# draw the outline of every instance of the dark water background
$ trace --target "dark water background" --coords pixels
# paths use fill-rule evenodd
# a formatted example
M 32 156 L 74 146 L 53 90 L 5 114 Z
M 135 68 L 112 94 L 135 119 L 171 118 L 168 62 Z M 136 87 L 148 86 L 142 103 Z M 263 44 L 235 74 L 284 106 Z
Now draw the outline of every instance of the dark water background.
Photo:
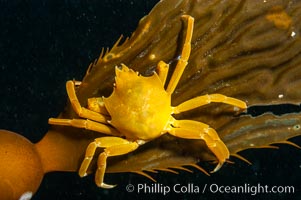
M 111 47 L 121 34 L 128 36 L 136 29 L 139 20 L 151 10 L 158 0 L 91 0 L 87 1 L 73 0 L 39 0 L 0 0 L 0 122 L 0 128 L 10 130 L 22 134 L 33 142 L 39 141 L 48 129 L 47 121 L 50 116 L 55 116 L 63 109 L 66 100 L 65 81 L 72 79 L 81 80 L 90 62 L 97 58 L 102 47 Z M 265 149 L 251 150 L 240 153 L 253 162 L 252 166 L 233 158 L 236 164 L 227 164 L 217 173 L 209 177 L 196 170 L 193 174 L 182 172 L 178 175 L 163 172 L 153 175 L 159 183 L 172 187 L 177 183 L 184 185 L 191 183 L 200 187 L 214 183 L 221 185 L 242 185 L 246 184 L 255 185 L 291 185 L 295 187 L 295 194 L 259 194 L 253 196 L 249 194 L 240 195 L 236 194 L 213 194 L 209 192 L 202 194 L 180 194 L 172 193 L 165 196 L 161 194 L 141 194 L 127 192 L 125 186 L 130 183 L 134 185 L 146 183 L 151 186 L 152 182 L 145 178 L 138 175 L 126 173 L 106 175 L 107 183 L 119 183 L 118 187 L 111 190 L 104 190 L 96 187 L 93 175 L 82 179 L 75 173 L 50 173 L 45 176 L 39 190 L 33 199 L 37 200 L 60 199 L 64 200 L 97 199 L 158 199 L 169 198 L 190 199 L 217 199 L 240 199 L 301 199 L 301 150 L 287 145 L 280 145 L 280 150 Z M 255 115 L 270 109 L 280 113 L 299 111 L 300 107 L 285 106 L 252 110 Z M 291 140 L 301 145 L 301 138 L 296 138 Z

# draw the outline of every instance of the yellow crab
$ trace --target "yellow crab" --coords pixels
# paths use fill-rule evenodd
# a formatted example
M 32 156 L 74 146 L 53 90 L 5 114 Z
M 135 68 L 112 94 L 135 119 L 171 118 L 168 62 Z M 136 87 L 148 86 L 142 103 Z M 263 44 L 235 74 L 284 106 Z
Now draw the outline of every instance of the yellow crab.
M 194 18 L 184 14 L 183 18 L 187 28 L 181 55 L 174 71 L 166 88 L 164 88 L 168 72 L 169 65 L 162 61 L 158 63 L 156 71 L 151 77 L 144 77 L 135 72 L 122 64 L 120 68 L 116 67 L 116 73 L 114 90 L 110 97 L 106 98 L 102 97 L 88 99 L 88 109 L 81 106 L 77 98 L 75 91 L 75 85 L 73 81 L 67 81 L 66 86 L 68 96 L 74 110 L 82 119 L 69 119 L 49 118 L 49 124 L 71 126 L 86 129 L 110 135 L 111 136 L 97 138 L 88 145 L 84 159 L 80 167 L 79 172 L 79 176 L 85 176 L 88 168 L 97 148 L 105 148 L 98 158 L 95 179 L 97 186 L 104 188 L 111 188 L 115 186 L 107 184 L 103 181 L 106 168 L 106 161 L 108 157 L 126 154 L 133 151 L 145 143 L 159 137 L 164 134 L 168 133 L 176 137 L 191 139 L 201 139 L 205 141 L 208 147 L 214 154 L 219 162 L 213 171 L 217 171 L 229 156 L 229 151 L 225 144 L 220 139 L 215 130 L 208 125 L 198 121 L 186 120 L 176 120 L 173 115 L 199 107 L 212 102 L 221 102 L 245 109 L 247 105 L 243 101 L 220 94 L 213 94 L 196 97 L 182 103 L 176 107 L 171 106 L 171 96 L 175 89 L 187 64 L 191 49 L 191 42 Z

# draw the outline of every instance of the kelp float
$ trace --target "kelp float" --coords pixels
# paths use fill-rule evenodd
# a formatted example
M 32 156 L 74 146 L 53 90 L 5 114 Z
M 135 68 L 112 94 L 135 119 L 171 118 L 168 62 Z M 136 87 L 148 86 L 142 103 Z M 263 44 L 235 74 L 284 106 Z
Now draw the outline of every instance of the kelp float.
M 251 107 L 256 105 L 299 104 L 301 97 L 300 87 L 301 83 L 300 29 L 301 3 L 297 1 L 212 1 L 164 0 L 155 6 L 149 14 L 141 20 L 137 29 L 131 37 L 122 42 L 118 41 L 110 51 L 103 52 L 98 60 L 92 63 L 76 92 L 80 103 L 85 107 L 88 98 L 99 96 L 109 96 L 113 88 L 115 66 L 122 63 L 145 76 L 151 75 L 160 59 L 170 64 L 170 70 L 174 70 L 179 55 L 182 42 L 181 32 L 183 28 L 180 18 L 185 14 L 191 15 L 195 20 L 191 55 L 182 77 L 172 97 L 174 105 L 200 95 L 218 93 L 244 100 Z M 53 126 L 41 141 L 35 144 L 16 134 L 2 130 L 0 135 L 1 163 L 11 163 L 11 165 L 1 165 L 0 197 L 4 199 L 17 199 L 26 192 L 35 192 L 44 174 L 53 171 L 77 171 L 84 156 L 87 145 L 95 138 L 102 136 L 98 133 L 70 127 L 61 127 Z M 270 147 L 272 143 L 287 143 L 297 146 L 286 139 L 300 135 L 300 113 L 294 113 L 278 116 L 269 113 L 255 117 L 245 114 L 233 116 L 233 108 L 221 104 L 202 107 L 179 115 L 178 119 L 189 119 L 204 122 L 215 128 L 232 155 L 240 157 L 238 152 L 250 148 Z M 207 148 L 203 141 L 179 139 L 168 135 L 164 135 L 126 156 L 115 157 L 108 161 L 107 172 L 111 173 L 120 172 L 134 172 L 150 177 L 146 171 L 163 170 L 173 172 L 177 170 L 189 170 L 184 166 L 193 166 L 202 169 L 196 164 L 201 161 L 214 161 L 215 157 Z M 68 102 L 65 109 L 58 118 L 78 118 Z M 95 171 L 95 159 L 89 171 Z M 32 174 L 24 172 L 24 165 Z

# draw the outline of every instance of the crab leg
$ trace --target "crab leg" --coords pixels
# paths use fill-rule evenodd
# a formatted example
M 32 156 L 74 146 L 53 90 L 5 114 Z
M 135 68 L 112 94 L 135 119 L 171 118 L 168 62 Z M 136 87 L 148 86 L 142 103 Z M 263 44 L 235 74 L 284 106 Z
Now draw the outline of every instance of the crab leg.
M 66 126 L 70 126 L 79 128 L 83 128 L 85 129 L 94 131 L 110 135 L 117 136 L 121 136 L 121 134 L 114 128 L 109 125 L 107 125 L 95 122 L 87 119 L 88 120 L 80 119 L 67 119 L 53 118 L 49 118 L 48 123 L 49 121 L 49 124 Z
M 106 168 L 106 161 L 108 157 L 112 156 L 116 156 L 126 154 L 133 151 L 139 147 L 137 146 L 139 146 L 137 142 L 133 142 L 117 137 L 103 137 L 101 138 L 97 138 L 92 142 L 88 145 L 84 159 L 79 170 L 79 175 L 82 177 L 87 175 L 87 170 L 92 160 L 96 150 L 98 147 L 103 148 L 105 148 L 103 152 L 99 155 L 97 163 L 97 170 L 95 176 L 95 181 L 97 185 L 98 186 L 104 188 L 112 188 L 116 186 L 114 185 L 110 185 L 103 182 L 105 172 Z
M 109 118 L 99 113 L 92 111 L 81 106 L 76 95 L 75 90 L 75 86 L 73 81 L 67 81 L 66 86 L 67 93 L 72 106 L 74 110 L 80 117 L 90 119 L 99 122 L 103 123 L 107 123 L 107 121 Z
M 169 83 L 167 87 L 166 91 L 168 94 L 172 94 L 174 91 L 182 75 L 184 70 L 187 65 L 191 50 L 191 42 L 193 30 L 194 20 L 194 18 L 188 15 L 184 15 L 181 17 L 187 21 L 186 35 L 185 36 L 184 43 L 180 57 L 175 69 L 172 75 Z
M 157 65 L 156 72 L 158 75 L 164 87 L 166 80 L 168 74 L 169 66 L 169 65 L 163 61 L 160 61 Z
M 171 129 L 167 131 L 172 135 L 178 137 L 188 139 L 200 139 L 204 140 L 208 147 L 218 159 L 218 164 L 213 171 L 214 172 L 218 171 L 227 158 L 229 158 L 230 153 L 227 147 L 219 137 L 215 130 L 209 127 L 209 125 L 197 121 L 187 120 L 175 120 L 172 125 L 176 128 L 171 128 Z
M 247 108 L 247 106 L 245 102 L 238 99 L 233 98 L 220 94 L 211 94 L 209 95 L 199 96 L 186 101 L 175 107 L 173 107 L 173 113 L 176 114 L 193 109 L 204 105 L 209 104 L 212 102 L 218 102 L 228 104 L 239 107 L 239 108 L 243 109 Z

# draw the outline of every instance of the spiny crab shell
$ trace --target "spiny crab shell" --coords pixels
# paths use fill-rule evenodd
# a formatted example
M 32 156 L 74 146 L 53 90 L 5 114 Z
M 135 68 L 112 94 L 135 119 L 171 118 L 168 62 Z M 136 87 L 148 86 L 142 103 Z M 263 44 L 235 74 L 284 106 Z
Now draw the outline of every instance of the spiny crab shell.
M 168 125 L 168 122 L 171 116 L 172 111 L 171 102 L 171 98 L 164 89 L 164 85 L 155 71 L 152 76 L 146 77 L 140 75 L 123 64 L 122 63 L 121 68 L 116 67 L 115 71 L 116 75 L 115 79 L 114 90 L 110 97 L 104 99 L 105 106 L 111 117 L 110 124 L 119 130 L 126 138 L 135 140 L 136 139 L 148 140 L 159 136 L 164 133 Z

